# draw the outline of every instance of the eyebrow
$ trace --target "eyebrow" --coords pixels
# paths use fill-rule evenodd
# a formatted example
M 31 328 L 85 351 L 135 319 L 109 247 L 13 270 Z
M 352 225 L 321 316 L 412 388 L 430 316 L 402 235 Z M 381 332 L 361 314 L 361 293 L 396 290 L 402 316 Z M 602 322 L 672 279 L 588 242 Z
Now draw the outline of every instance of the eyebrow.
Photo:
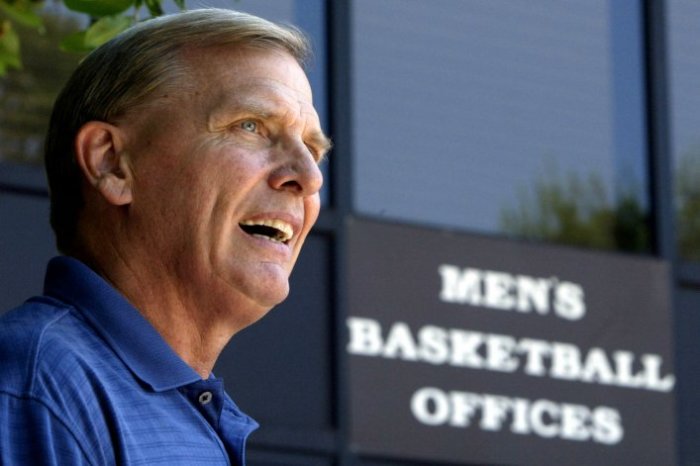
M 316 146 L 320 154 L 319 163 L 323 161 L 330 150 L 332 149 L 333 145 L 332 140 L 321 131 L 313 133 L 308 139 L 312 145 Z
M 263 119 L 268 119 L 277 116 L 271 106 L 263 104 L 257 99 L 236 98 L 234 99 L 227 99 L 221 102 L 209 112 L 208 121 L 209 129 L 219 127 L 220 120 L 224 120 L 227 125 L 228 120 L 232 115 L 247 114 Z

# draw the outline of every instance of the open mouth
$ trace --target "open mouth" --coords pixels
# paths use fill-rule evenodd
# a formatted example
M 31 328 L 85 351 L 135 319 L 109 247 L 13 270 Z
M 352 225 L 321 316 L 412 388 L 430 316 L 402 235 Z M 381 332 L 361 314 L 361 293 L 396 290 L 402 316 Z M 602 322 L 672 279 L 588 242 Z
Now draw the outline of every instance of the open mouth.
M 239 225 L 243 231 L 250 235 L 270 240 L 271 241 L 279 243 L 287 244 L 293 235 L 293 228 L 287 223 L 280 220 L 273 219 L 269 220 L 250 220 L 241 222 Z

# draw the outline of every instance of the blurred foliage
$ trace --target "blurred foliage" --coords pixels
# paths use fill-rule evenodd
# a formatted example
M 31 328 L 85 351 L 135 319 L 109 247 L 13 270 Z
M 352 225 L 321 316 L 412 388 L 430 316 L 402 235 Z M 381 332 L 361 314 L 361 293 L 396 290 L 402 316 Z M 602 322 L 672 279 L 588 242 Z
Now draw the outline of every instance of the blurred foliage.
M 80 29 L 79 21 L 75 18 L 64 14 L 42 12 L 40 17 L 43 31 L 40 35 L 31 29 L 18 28 L 19 35 L 26 58 L 22 69 L 13 69 L 0 79 L 0 140 L 3 144 L 0 148 L 0 159 L 8 161 L 40 164 L 43 140 L 53 102 L 63 84 L 78 63 L 80 56 L 73 54 L 57 53 L 56 45 L 61 38 Z
M 100 45 L 141 19 L 142 10 L 147 12 L 146 17 L 154 17 L 163 14 L 162 0 L 63 0 L 63 7 L 86 18 L 85 27 L 56 39 L 62 50 L 81 53 L 88 51 Z M 23 58 L 27 53 L 24 49 L 24 38 L 20 31 L 22 27 L 31 30 L 36 34 L 43 35 L 47 33 L 48 27 L 42 14 L 47 2 L 43 0 L 0 0 L 0 72 L 0 76 L 6 76 L 9 69 L 23 69 Z M 181 9 L 185 8 L 185 0 L 172 0 Z M 59 5 L 62 0 L 47 0 Z
M 144 19 L 162 14 L 162 0 L 0 0 L 0 142 L 0 160 L 38 165 L 42 163 L 43 141 L 53 103 L 62 86 L 85 53 L 102 44 L 140 19 L 142 9 L 147 11 Z M 184 0 L 174 0 L 177 7 L 184 8 Z
M 675 171 L 676 214 L 678 254 L 684 259 L 694 261 L 700 261 L 700 143 L 692 146 L 679 157 L 678 164 Z
M 649 225 L 648 216 L 635 195 L 620 195 L 615 203 L 609 201 L 604 182 L 595 173 L 584 178 L 573 172 L 563 178 L 552 168 L 547 175 L 537 180 L 530 189 L 520 188 L 517 206 L 503 209 L 501 213 L 501 226 L 504 233 L 522 238 L 540 240 L 562 244 L 599 249 L 625 251 L 642 252 L 650 250 Z

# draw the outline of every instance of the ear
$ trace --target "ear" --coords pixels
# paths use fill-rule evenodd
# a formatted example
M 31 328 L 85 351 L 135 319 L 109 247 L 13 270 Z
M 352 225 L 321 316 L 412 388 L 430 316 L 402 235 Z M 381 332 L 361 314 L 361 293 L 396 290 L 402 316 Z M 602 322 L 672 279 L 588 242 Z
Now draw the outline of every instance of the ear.
M 124 149 L 124 135 L 121 129 L 111 124 L 99 121 L 90 121 L 81 127 L 75 139 L 75 148 L 76 160 L 89 184 L 99 192 L 108 203 L 115 205 L 125 205 L 132 202 L 132 176 L 127 153 Z

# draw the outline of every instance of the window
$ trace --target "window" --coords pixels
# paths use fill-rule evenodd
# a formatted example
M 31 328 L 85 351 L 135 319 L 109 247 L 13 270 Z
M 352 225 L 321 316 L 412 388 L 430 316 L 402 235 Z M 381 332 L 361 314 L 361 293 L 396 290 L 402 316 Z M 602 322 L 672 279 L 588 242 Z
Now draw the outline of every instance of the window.
M 355 138 L 354 207 L 360 213 L 381 218 L 545 240 L 598 248 L 640 251 L 648 250 L 648 201 L 644 109 L 641 16 L 639 3 L 592 0 L 557 2 L 539 0 L 524 2 L 488 0 L 475 1 L 445 0 L 438 2 L 395 0 L 360 0 L 353 2 L 353 119 Z
M 680 258 L 700 262 L 700 89 L 697 84 L 700 73 L 700 30 L 697 25 L 700 14 L 700 2 L 692 0 L 670 0 L 668 4 L 668 28 L 670 85 L 671 145 L 674 169 L 677 245 Z

